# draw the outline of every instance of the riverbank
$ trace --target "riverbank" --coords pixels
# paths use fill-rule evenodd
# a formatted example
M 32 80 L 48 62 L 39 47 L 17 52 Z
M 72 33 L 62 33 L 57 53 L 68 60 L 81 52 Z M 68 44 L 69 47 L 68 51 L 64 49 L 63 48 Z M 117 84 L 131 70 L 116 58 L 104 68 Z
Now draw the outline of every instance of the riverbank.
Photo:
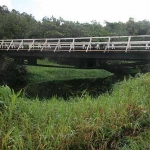
M 94 98 L 84 93 L 81 97 L 71 98 L 67 101 L 65 101 L 61 98 L 58 99 L 54 97 L 45 101 L 39 101 L 38 98 L 32 101 L 24 97 L 15 94 L 7 87 L 0 87 L 1 107 L 1 117 L 0 122 L 1 126 L 0 143 L 0 149 L 49 149 L 71 149 L 132 149 L 149 149 L 150 147 L 149 143 L 150 139 L 150 130 L 149 126 L 150 122 L 150 95 L 149 90 L 150 84 L 150 72 L 137 78 L 130 78 L 116 85 L 111 94 L 107 93 L 101 95 L 97 98 Z
M 88 79 L 105 78 L 109 76 L 113 75 L 113 74 L 105 70 L 95 69 L 75 69 L 73 66 L 61 65 L 51 62 L 50 62 L 47 60 L 38 60 L 38 66 L 27 66 L 27 68 L 29 75 L 29 84 L 39 83 L 43 82 L 52 81 L 72 80 L 77 79 Z
M 113 77 L 114 79 L 113 74 L 105 70 L 101 69 L 76 69 L 72 66 L 65 65 L 61 65 L 56 63 L 51 62 L 47 60 L 38 60 L 38 65 L 36 66 L 27 66 L 28 74 L 28 83 L 25 89 L 26 96 L 32 98 L 37 96 L 41 99 L 48 98 L 50 98 L 54 96 L 59 97 L 66 99 L 67 99 L 71 96 L 72 97 L 80 96 L 85 92 L 91 94 L 89 95 L 97 96 L 102 93 L 108 91 L 112 86 L 114 82 Z

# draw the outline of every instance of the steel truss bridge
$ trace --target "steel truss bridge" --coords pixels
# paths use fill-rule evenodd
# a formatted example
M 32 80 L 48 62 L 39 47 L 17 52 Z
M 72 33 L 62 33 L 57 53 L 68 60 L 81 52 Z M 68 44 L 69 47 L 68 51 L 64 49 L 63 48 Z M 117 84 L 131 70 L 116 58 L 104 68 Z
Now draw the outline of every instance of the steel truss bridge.
M 47 57 L 61 57 L 65 58 L 92 59 L 119 60 L 149 60 L 150 58 L 150 35 L 140 35 L 136 36 L 114 36 L 94 37 L 90 37 L 68 38 L 57 38 L 35 39 L 6 39 L 0 40 L 0 55 L 5 55 L 9 57 L 16 58 L 29 58 L 33 60 L 34 57 L 34 59 Z

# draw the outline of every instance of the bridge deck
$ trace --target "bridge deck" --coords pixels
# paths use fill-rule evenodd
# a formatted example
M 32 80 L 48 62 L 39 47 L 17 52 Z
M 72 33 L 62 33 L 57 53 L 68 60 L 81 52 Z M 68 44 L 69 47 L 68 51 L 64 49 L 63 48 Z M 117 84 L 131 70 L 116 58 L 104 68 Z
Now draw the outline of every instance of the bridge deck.
M 117 56 L 117 58 L 123 59 L 123 57 L 127 58 L 129 57 L 134 59 L 133 56 L 138 56 L 138 58 L 142 57 L 142 59 L 149 59 L 150 45 L 150 35 L 141 35 L 137 36 L 118 36 L 96 37 L 91 37 L 69 38 L 58 38 L 36 39 L 14 39 L 0 40 L 0 54 L 5 54 L 13 56 L 25 56 L 44 57 L 49 56 L 58 57 L 56 56 L 65 57 L 93 57 L 103 58 L 104 57 L 108 59 Z

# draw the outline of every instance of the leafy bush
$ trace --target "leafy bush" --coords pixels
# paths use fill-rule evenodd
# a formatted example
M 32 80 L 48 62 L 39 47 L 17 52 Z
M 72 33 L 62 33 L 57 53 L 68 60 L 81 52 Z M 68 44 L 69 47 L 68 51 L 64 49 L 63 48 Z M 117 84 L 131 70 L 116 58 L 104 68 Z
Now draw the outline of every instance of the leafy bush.
M 8 63 L 6 67 L 5 67 L 3 71 L 0 72 L 0 84 L 2 85 L 4 84 L 9 86 L 14 89 L 18 89 L 17 90 L 24 87 L 27 84 L 28 76 L 27 70 L 25 66 L 18 65 L 14 63 Z

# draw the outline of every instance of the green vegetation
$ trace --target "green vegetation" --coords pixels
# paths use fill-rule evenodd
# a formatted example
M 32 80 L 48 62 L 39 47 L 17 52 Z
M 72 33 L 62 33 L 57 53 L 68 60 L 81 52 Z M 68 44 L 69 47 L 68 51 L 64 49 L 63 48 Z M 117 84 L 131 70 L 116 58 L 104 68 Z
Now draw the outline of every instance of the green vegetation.
M 141 35 L 150 34 L 150 22 L 146 20 L 136 22 L 133 18 L 129 18 L 129 19 L 126 23 L 120 22 L 110 22 L 106 21 L 104 26 L 103 26 L 98 22 L 94 20 L 89 23 L 81 23 L 77 22 L 67 21 L 60 17 L 61 18 L 49 17 L 51 18 L 45 17 L 41 20 L 43 21 L 36 21 L 34 17 L 30 15 L 25 12 L 21 13 L 13 8 L 10 12 L 9 10 L 6 6 L 0 6 L 0 39 L 13 39 L 26 38 L 24 39 L 33 38 L 44 38 L 73 37 L 77 37 L 98 36 L 119 35 Z
M 25 66 L 21 66 L 16 64 L 11 61 L 7 60 L 6 63 L 6 65 L 3 70 L 0 70 L 0 85 L 4 85 L 3 84 L 10 86 L 12 88 L 17 90 L 23 88 L 27 83 L 28 78 L 28 74 Z
M 21 149 L 36 150 L 53 150 L 61 149 L 76 150 L 89 149 L 93 150 L 102 149 L 100 150 L 108 149 L 137 150 L 146 149 L 150 149 L 150 95 L 149 89 L 150 85 L 150 72 L 137 78 L 131 78 L 115 85 L 113 92 L 110 94 L 107 93 L 95 98 L 87 94 L 83 93 L 81 97 L 70 98 L 67 102 L 61 98 L 54 97 L 48 100 L 39 101 L 39 98 L 32 100 L 27 98 L 20 92 L 16 93 L 7 86 L 0 86 L 0 149 L 23 150 Z M 13 9 L 11 12 L 4 6 L 0 7 L 0 39 L 4 39 L 11 38 L 15 39 L 22 38 L 40 38 L 71 37 L 94 36 L 119 35 L 125 35 L 150 34 L 150 22 L 145 20 L 136 22 L 131 18 L 125 23 L 119 22 L 111 23 L 106 21 L 106 26 L 103 27 L 100 23 L 93 21 L 90 23 L 83 23 L 66 21 L 61 18 L 57 19 L 53 17 L 49 18 L 45 16 L 41 22 L 36 21 L 33 16 L 26 13 L 21 13 Z M 52 65 L 56 67 L 29 66 L 27 67 L 28 73 L 24 68 L 16 66 L 13 73 L 11 68 L 7 68 L 7 74 L 1 74 L 2 77 L 10 73 L 14 74 L 13 78 L 17 78 L 21 74 L 23 78 L 15 83 L 13 84 L 20 83 L 22 86 L 22 81 L 26 81 L 26 74 L 29 73 L 29 84 L 33 84 L 38 83 L 56 80 L 67 80 L 87 78 L 104 78 L 113 75 L 107 71 L 94 69 L 93 70 L 68 68 L 56 68 L 59 67 L 68 67 L 44 61 L 38 60 L 40 64 L 47 65 Z
M 29 77 L 29 85 L 30 83 L 32 84 L 37 83 L 50 81 L 57 80 L 68 80 L 77 79 L 81 79 L 94 78 L 92 79 L 100 78 L 104 78 L 112 75 L 113 74 L 109 72 L 104 70 L 96 69 L 88 70 L 90 69 L 83 69 L 65 68 L 59 68 L 51 67 L 33 66 L 28 66 L 27 69 L 28 69 Z M 48 60 L 38 60 L 38 63 L 44 65 L 51 65 L 59 67 L 64 67 L 64 66 L 56 64 L 56 63 L 49 62 Z
M 0 149 L 9 149 L 13 150 L 30 149 L 28 150 L 36 149 L 40 150 L 61 149 L 75 150 L 80 149 L 89 149 L 93 150 L 100 149 L 127 149 L 133 150 L 150 149 L 150 143 L 149 145 L 150 137 L 150 94 L 149 90 L 150 84 L 150 72 L 137 78 L 131 78 L 120 83 L 115 86 L 112 94 L 107 94 L 102 95 L 97 98 L 92 98 L 91 96 L 83 94 L 81 97 L 77 97 L 66 102 L 62 99 L 56 99 L 55 97 L 50 100 L 40 101 L 38 99 L 30 100 L 20 95 L 20 93 L 16 94 L 9 87 L 5 86 L 0 87 Z
M 57 64 L 56 62 L 51 62 L 46 59 L 44 60 L 38 60 L 38 66 L 26 66 L 28 71 L 28 83 L 26 87 L 25 88 L 25 92 L 28 97 L 37 97 L 40 99 L 54 97 L 52 96 L 63 97 L 64 99 L 68 99 L 71 96 L 75 97 L 77 95 L 82 95 L 82 92 L 86 90 L 86 92 L 90 94 L 90 95 L 97 96 L 101 93 L 107 91 L 111 89 L 111 85 L 115 82 L 111 81 L 111 77 L 113 77 L 113 74 L 105 70 L 95 69 L 76 69 L 70 66 Z M 110 79 L 107 80 L 107 77 L 110 77 Z M 65 67 L 67 68 L 62 68 Z

